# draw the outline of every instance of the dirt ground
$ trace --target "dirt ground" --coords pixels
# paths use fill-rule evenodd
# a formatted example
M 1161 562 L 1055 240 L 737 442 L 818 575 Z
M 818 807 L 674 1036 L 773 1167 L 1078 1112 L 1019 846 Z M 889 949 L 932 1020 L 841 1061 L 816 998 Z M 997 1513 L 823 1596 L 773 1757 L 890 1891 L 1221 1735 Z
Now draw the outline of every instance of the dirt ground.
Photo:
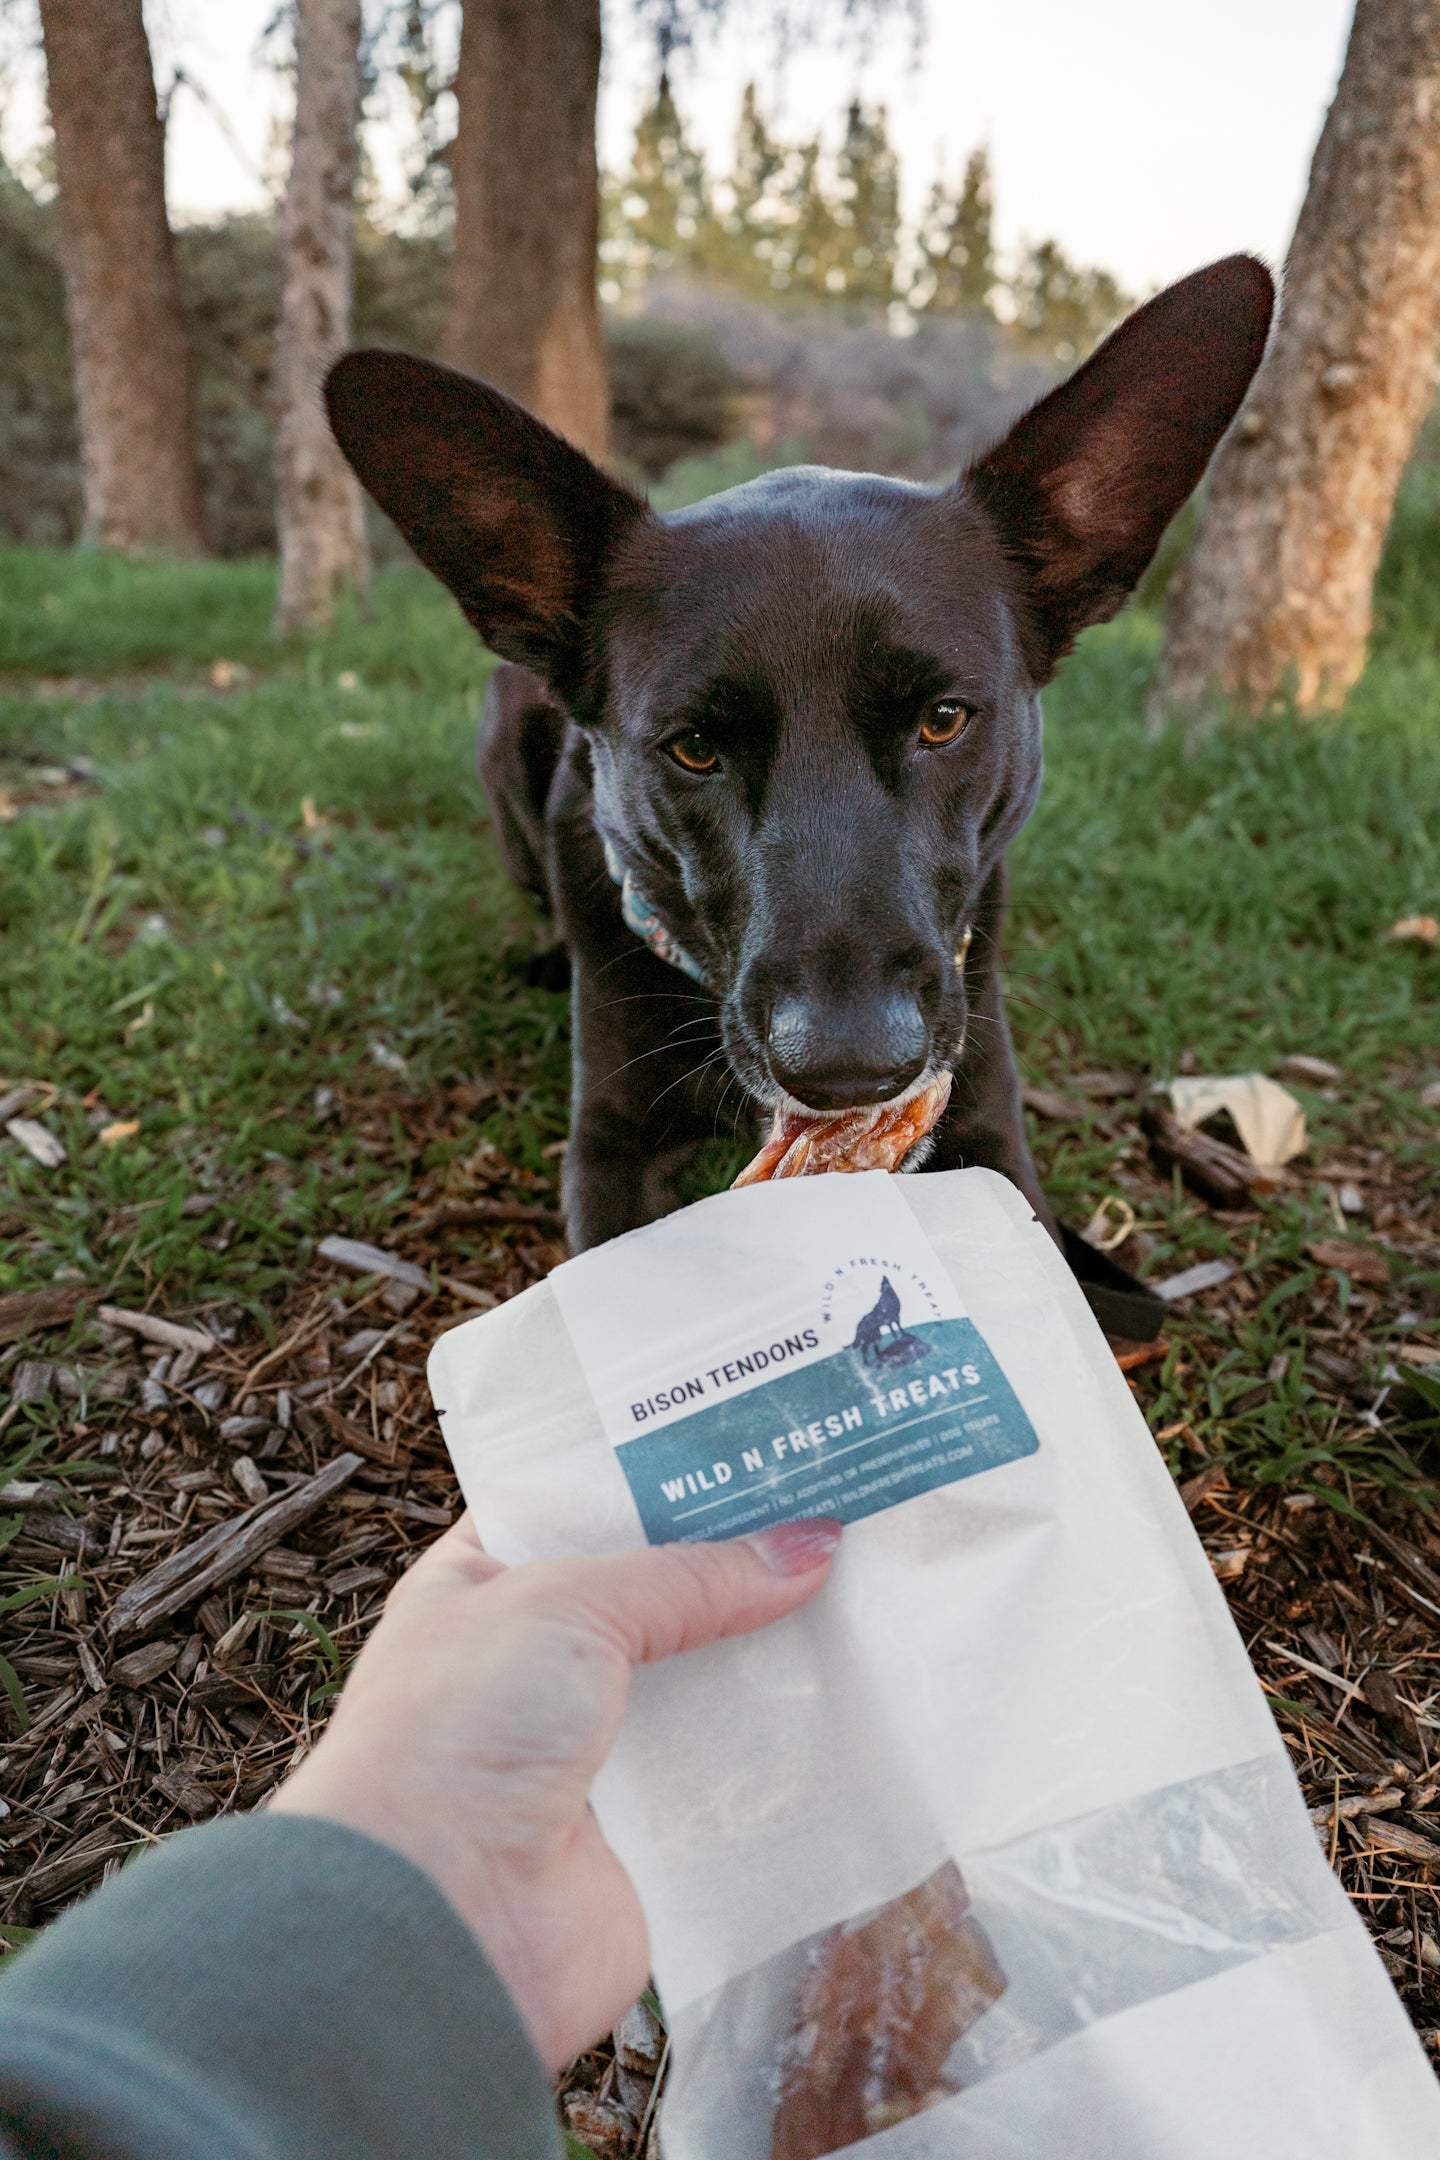
M 0 1301 L 7 1448 L 62 1433 L 0 1496 L 13 1513 L 0 1641 L 14 1680 L 0 1752 L 0 1940 L 13 1949 L 142 1846 L 191 1821 L 257 1804 L 311 1746 L 329 1700 L 395 1579 L 459 1507 L 423 1377 L 426 1348 L 440 1328 L 539 1279 L 562 1254 L 556 1187 L 485 1144 L 412 1186 L 385 1249 L 462 1287 L 437 1293 L 317 1259 L 266 1338 L 237 1308 L 148 1316 L 208 1333 L 214 1348 L 174 1347 L 87 1311 L 83 1287 L 62 1285 Z M 1254 1259 L 1267 1203 L 1213 1215 L 1238 1272 L 1177 1308 L 1160 1345 L 1128 1352 L 1129 1380 L 1173 1469 L 1289 1747 L 1320 1838 L 1432 2055 L 1440 2046 L 1440 1537 L 1425 1459 L 1434 1417 L 1392 1363 L 1397 1325 L 1416 1359 L 1438 1354 L 1440 1299 L 1401 1309 L 1440 1258 L 1440 1211 L 1423 1162 L 1407 1167 L 1356 1142 L 1306 1169 L 1307 1189 L 1364 1190 L 1367 1227 L 1393 1257 L 1340 1287 L 1334 1266 Z M 658 2152 L 652 2121 L 666 2042 L 651 2005 L 571 2067 L 560 2087 L 564 2118 L 577 2146 L 611 2160 Z M 1246 1476 L 1246 1449 L 1219 1444 L 1244 1418 L 1284 1413 L 1291 1352 L 1236 1392 L 1230 1350 L 1249 1318 L 1292 1280 L 1288 1322 L 1303 1348 L 1308 1430 L 1320 1416 L 1335 1443 L 1301 1475 Z M 375 1160 L 415 1156 L 474 1108 L 464 1088 L 338 1104 Z M 1180 1190 L 1143 1145 L 1137 1107 L 1107 1107 L 1114 1133 L 1136 1135 L 1124 1188 L 1139 1220 Z M 1119 1252 L 1142 1259 L 1143 1231 Z M 1063 1126 L 1064 1094 L 1045 1113 Z

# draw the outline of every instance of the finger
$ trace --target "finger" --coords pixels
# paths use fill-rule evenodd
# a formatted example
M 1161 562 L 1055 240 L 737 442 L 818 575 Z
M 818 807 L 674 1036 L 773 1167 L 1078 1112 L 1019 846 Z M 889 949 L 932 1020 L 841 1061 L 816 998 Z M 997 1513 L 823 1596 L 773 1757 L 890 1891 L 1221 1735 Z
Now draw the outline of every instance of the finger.
M 551 1565 L 531 1573 L 523 1591 L 537 1600 L 581 1610 L 593 1631 L 615 1643 L 631 1664 L 651 1662 L 771 1623 L 806 1602 L 822 1587 L 841 1535 L 840 1523 L 823 1518 L 776 1527 L 748 1538 L 714 1544 L 678 1544 Z M 520 1575 L 510 1579 L 521 1590 Z

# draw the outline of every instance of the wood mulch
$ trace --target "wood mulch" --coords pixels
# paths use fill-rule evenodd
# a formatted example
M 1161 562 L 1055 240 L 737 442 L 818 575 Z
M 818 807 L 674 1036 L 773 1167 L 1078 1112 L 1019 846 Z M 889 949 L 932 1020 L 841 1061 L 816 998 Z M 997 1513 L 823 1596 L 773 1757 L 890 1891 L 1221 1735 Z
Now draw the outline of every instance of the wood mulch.
M 542 1277 L 561 1255 L 555 1190 L 482 1144 L 465 1162 L 419 1182 L 385 1235 L 385 1250 L 449 1285 L 437 1291 L 316 1261 L 267 1337 L 237 1308 L 150 1315 L 211 1339 L 175 1347 L 92 1313 L 80 1353 L 47 1353 L 45 1331 L 69 1325 L 77 1294 L 53 1289 L 6 1299 L 0 1319 L 0 1426 L 10 1458 L 32 1428 L 64 1437 L 0 1495 L 0 1645 L 9 1700 L 0 1697 L 0 1944 L 12 1949 L 145 1845 L 192 1821 L 258 1804 L 311 1747 L 331 1696 L 398 1575 L 456 1514 L 460 1500 L 430 1408 L 423 1360 L 440 1329 Z M 1421 1498 L 1375 1485 L 1333 1508 L 1316 1494 L 1237 1486 L 1199 1447 L 1181 1460 L 1182 1492 L 1278 1719 L 1321 1839 L 1427 2046 L 1440 2061 L 1440 1531 Z M 653 2118 L 667 2044 L 653 2006 L 640 2005 L 605 2044 L 577 2058 L 559 2088 L 572 2148 L 612 2160 L 657 2160 Z M 1366 1342 L 1392 1295 L 1378 1282 L 1338 1314 L 1332 1301 L 1311 1317 L 1329 1364 L 1336 1418 L 1379 1423 L 1365 1377 Z M 1267 1286 L 1242 1276 L 1202 1296 L 1172 1332 L 1200 1359 Z M 1435 1264 L 1435 1195 L 1390 1182 L 1398 1233 Z M 397 1103 L 374 1097 L 344 1112 L 384 1152 Z M 404 1121 L 444 1130 L 448 1104 L 404 1101 Z M 1130 1382 L 1150 1409 L 1161 1367 L 1140 1360 Z M 1388 1175 L 1358 1151 L 1338 1168 L 1382 1185 Z M 1142 1215 L 1145 1183 L 1160 1174 L 1141 1160 L 1125 1187 Z M 1256 1219 L 1242 1212 L 1232 1222 L 1237 1250 Z

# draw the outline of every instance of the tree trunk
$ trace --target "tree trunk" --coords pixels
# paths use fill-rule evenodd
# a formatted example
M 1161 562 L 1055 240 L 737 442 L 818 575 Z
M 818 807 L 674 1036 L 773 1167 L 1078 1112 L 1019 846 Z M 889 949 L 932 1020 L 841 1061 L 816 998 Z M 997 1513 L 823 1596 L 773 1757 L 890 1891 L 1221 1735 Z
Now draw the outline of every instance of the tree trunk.
M 296 109 L 291 168 L 282 217 L 284 278 L 275 349 L 277 512 L 280 566 L 275 628 L 280 635 L 328 628 L 340 592 L 347 583 L 362 591 L 369 571 L 360 488 L 331 435 L 320 393 L 326 367 L 350 341 L 361 0 L 298 0 Z
M 609 397 L 595 285 L 598 226 L 595 113 L 601 45 L 600 0 L 465 0 L 456 84 L 460 124 L 450 153 L 455 202 L 455 238 L 450 311 L 443 351 L 448 361 L 494 383 L 592 456 L 605 457 L 609 444 Z
M 1371 621 L 1372 588 L 1400 477 L 1434 388 L 1440 345 L 1440 0 L 1357 0 L 1345 65 L 1319 141 L 1286 269 L 1280 322 L 1244 407 L 1212 466 L 1194 543 L 1171 588 L 1157 703 L 1190 705 L 1217 690 L 1253 714 L 1289 693 L 1303 711 L 1337 706 L 1362 671 Z
M 86 539 L 105 547 L 203 552 L 204 538 L 188 334 L 164 200 L 164 128 L 159 113 L 140 0 L 40 0 L 55 148 L 63 260 L 80 432 Z

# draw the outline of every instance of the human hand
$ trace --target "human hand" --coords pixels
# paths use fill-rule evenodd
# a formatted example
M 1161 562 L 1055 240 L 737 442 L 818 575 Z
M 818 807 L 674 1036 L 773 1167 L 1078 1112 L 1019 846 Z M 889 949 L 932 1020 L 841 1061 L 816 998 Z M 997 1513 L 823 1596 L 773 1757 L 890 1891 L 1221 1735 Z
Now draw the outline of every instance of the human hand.
M 485 1554 L 467 1515 L 442 1537 L 396 1586 L 317 1748 L 270 1802 L 279 1811 L 315 1815 L 352 1827 L 404 1853 L 432 1878 L 469 1925 L 510 1992 L 543 2059 L 557 2069 L 619 2017 L 643 1987 L 649 1965 L 647 1929 L 635 1890 L 588 1809 L 588 1791 L 618 1732 L 633 1667 L 761 1627 L 805 1603 L 824 1583 L 841 1528 L 829 1520 L 788 1524 L 730 1543 L 673 1545 L 593 1558 L 537 1561 L 509 1570 Z

